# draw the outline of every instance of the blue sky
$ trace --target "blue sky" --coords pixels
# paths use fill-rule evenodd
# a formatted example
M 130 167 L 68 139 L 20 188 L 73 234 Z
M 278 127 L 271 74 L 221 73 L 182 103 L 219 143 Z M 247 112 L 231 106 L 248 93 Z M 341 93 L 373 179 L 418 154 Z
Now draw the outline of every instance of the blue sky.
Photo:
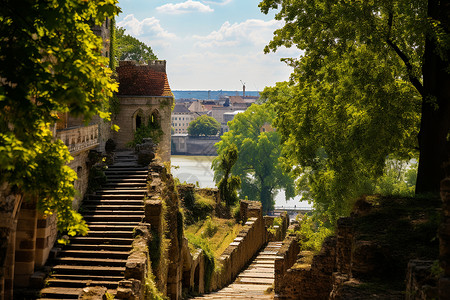
M 282 26 L 282 22 L 274 20 L 274 13 L 267 15 L 262 14 L 259 9 L 257 0 L 219 0 L 203 1 L 189 0 L 175 1 L 147 0 L 119 0 L 122 12 L 117 19 L 117 25 L 126 29 L 126 33 L 131 35 L 148 44 L 152 48 L 159 59 L 167 60 L 167 71 L 170 85 L 173 90 L 242 90 L 241 80 L 245 83 L 247 90 L 261 90 L 266 86 L 273 86 L 276 82 L 288 80 L 292 69 L 279 60 L 284 57 L 298 57 L 300 53 L 297 49 L 279 49 L 277 53 L 263 54 L 263 48 L 271 40 L 274 30 Z

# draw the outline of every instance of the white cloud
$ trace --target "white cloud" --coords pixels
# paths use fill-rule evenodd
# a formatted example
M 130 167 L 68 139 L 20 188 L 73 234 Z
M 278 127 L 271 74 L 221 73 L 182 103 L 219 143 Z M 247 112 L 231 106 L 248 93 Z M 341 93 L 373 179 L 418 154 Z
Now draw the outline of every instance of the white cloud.
M 218 5 L 226 5 L 232 2 L 234 0 L 224 0 L 220 2 L 214 1 L 203 1 L 204 3 Z
M 274 20 L 266 21 L 255 19 L 249 19 L 243 22 L 231 24 L 228 21 L 223 24 L 219 30 L 211 32 L 211 33 L 205 36 L 194 35 L 194 38 L 199 41 L 195 45 L 204 48 L 211 47 L 223 47 L 241 45 L 249 45 L 263 47 L 270 41 L 273 35 L 273 31 L 281 27 L 283 22 Z
M 176 35 L 165 30 L 162 27 L 159 20 L 153 17 L 149 18 L 146 18 L 141 21 L 135 18 L 133 14 L 131 14 L 126 16 L 123 20 L 117 23 L 118 26 L 126 29 L 127 33 L 135 37 L 151 35 L 160 38 L 167 39 L 171 39 L 176 38 Z
M 207 13 L 215 11 L 211 8 L 211 7 L 200 2 L 199 1 L 187 0 L 187 1 L 180 3 L 175 4 L 171 3 L 166 4 L 156 8 L 157 11 L 161 13 L 174 14 L 181 14 L 193 12 L 198 12 Z

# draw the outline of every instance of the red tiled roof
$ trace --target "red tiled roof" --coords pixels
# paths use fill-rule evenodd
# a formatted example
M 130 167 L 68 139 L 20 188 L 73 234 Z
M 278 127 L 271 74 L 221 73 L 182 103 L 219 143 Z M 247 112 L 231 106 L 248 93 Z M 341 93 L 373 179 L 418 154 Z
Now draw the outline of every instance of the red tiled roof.
M 165 67 L 150 65 L 137 65 L 133 61 L 120 62 L 120 64 L 116 69 L 118 74 L 119 88 L 118 95 L 129 95 L 152 96 L 173 96 L 168 81 L 166 72 L 164 71 Z

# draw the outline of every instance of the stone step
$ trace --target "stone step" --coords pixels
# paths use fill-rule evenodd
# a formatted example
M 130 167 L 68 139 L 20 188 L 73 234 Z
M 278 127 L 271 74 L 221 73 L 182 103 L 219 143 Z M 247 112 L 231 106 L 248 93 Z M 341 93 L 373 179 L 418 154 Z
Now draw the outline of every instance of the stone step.
M 89 200 L 118 200 L 122 201 L 131 200 L 141 200 L 145 197 L 143 195 L 129 194 L 119 194 L 99 195 L 95 195 L 91 194 L 87 196 Z
M 141 171 L 143 170 L 148 171 L 148 167 L 144 166 L 125 166 L 121 164 L 119 165 L 112 165 L 108 166 L 107 170 L 136 170 Z
M 96 223 L 93 223 L 89 224 L 89 230 L 92 231 L 126 231 L 133 232 L 133 231 L 136 226 L 137 225 L 130 225 L 126 223 L 119 224 L 113 223 L 110 224 L 106 223 L 102 223 L 98 224 Z
M 125 270 L 125 266 L 93 266 L 71 265 L 55 265 L 52 270 L 56 273 L 59 274 L 83 275 L 103 275 L 107 274 L 109 276 L 123 276 Z
M 107 179 L 109 182 L 109 179 L 145 179 L 145 180 L 147 179 L 147 175 L 145 174 L 130 174 L 126 175 L 122 174 L 123 175 L 107 175 Z
M 80 280 L 78 279 L 84 280 L 103 281 L 101 280 L 108 281 L 119 281 L 123 279 L 123 276 L 111 276 L 102 274 L 100 275 L 93 275 L 83 274 L 82 276 L 74 274 L 57 274 L 57 273 L 51 275 L 51 279 L 55 279 L 74 280 Z
M 86 221 L 94 221 L 98 219 L 107 219 L 111 221 L 118 221 L 141 222 L 144 216 L 140 215 L 135 215 L 125 214 L 128 212 L 124 212 L 124 214 L 113 215 L 109 214 L 101 214 L 99 213 L 82 215 Z
M 109 183 L 140 183 L 147 182 L 147 179 L 142 177 L 143 178 L 111 178 L 106 182 Z
M 100 209 L 98 210 L 85 210 L 83 214 L 90 215 L 104 215 L 115 214 L 119 215 L 126 214 L 132 216 L 140 215 L 142 216 L 144 215 L 144 211 L 143 209 L 139 210 L 113 210 L 109 209 L 109 210 L 104 209 Z
M 121 245 L 101 244 L 92 244 L 94 245 L 86 244 L 67 244 L 64 249 L 71 250 L 86 250 L 107 251 L 131 251 L 132 247 L 131 245 Z
M 83 205 L 83 209 L 90 211 L 110 210 L 125 211 L 143 211 L 144 207 L 143 203 L 142 202 L 138 205 L 123 204 L 121 205 L 111 205 L 113 204 L 107 205 Z
M 125 194 L 136 195 L 136 194 L 140 195 L 144 195 L 147 193 L 147 189 L 143 188 L 145 189 L 104 189 L 98 190 L 94 193 L 97 195 L 102 195 L 107 194 L 111 195 L 120 194 Z
M 47 283 L 49 287 L 63 287 L 78 288 L 82 288 L 88 286 L 101 286 L 105 287 L 109 289 L 117 289 L 119 280 L 117 281 L 95 280 L 87 280 L 82 278 L 79 278 L 75 279 L 51 279 L 47 280 Z
M 142 188 L 146 189 L 147 183 L 144 181 L 140 182 L 113 182 L 107 183 L 103 185 L 104 188 L 125 189 L 138 188 L 142 189 Z
M 143 199 L 129 199 L 125 200 L 109 199 L 85 199 L 83 202 L 83 207 L 89 205 L 96 205 L 94 206 L 101 205 L 105 205 L 103 206 L 110 205 L 127 205 L 140 206 L 144 204 Z
M 117 251 L 105 250 L 101 251 L 89 250 L 70 250 L 72 249 L 65 250 L 65 249 L 61 251 L 59 255 L 62 256 L 62 255 L 73 258 L 96 258 L 119 259 L 126 260 L 129 255 L 130 251 Z
M 120 175 L 124 174 L 139 175 L 147 175 L 149 171 L 141 168 L 109 168 L 104 171 L 104 172 L 107 176 L 112 175 L 118 174 Z
M 275 279 L 263 278 L 249 278 L 243 277 L 245 278 L 238 278 L 237 282 L 241 283 L 242 284 L 260 284 L 262 285 L 273 284 L 274 280 Z
M 109 244 L 114 245 L 131 245 L 133 241 L 133 239 L 129 238 L 118 238 L 100 237 L 78 236 L 70 238 L 71 243 L 81 244 L 98 245 L 98 244 L 105 245 Z
M 56 287 L 48 287 L 41 290 L 41 297 L 43 297 L 51 299 L 78 299 L 78 297 L 81 293 L 82 292 L 82 288 L 78 288 Z
M 238 275 L 238 278 L 264 278 L 273 279 L 275 278 L 274 273 L 261 273 L 257 272 L 253 273 L 247 273 L 243 272 Z
M 87 257 L 89 258 L 75 257 L 61 257 L 53 259 L 55 262 L 62 265 L 73 265 L 89 267 L 92 266 L 118 267 L 124 267 L 126 263 L 126 259 L 101 258 Z
M 109 231 L 111 230 L 106 231 L 102 231 L 98 230 L 99 231 L 90 231 L 88 232 L 88 236 L 95 237 L 105 237 L 112 238 L 110 237 L 119 238 L 133 238 L 133 232 L 131 231 Z

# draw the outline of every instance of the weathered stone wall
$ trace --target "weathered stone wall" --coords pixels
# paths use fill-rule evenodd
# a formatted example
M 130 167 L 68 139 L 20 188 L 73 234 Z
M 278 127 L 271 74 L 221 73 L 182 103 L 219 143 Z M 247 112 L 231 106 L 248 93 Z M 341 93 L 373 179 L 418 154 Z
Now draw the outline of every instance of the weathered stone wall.
M 433 268 L 434 261 L 426 260 L 410 260 L 407 267 L 406 278 L 406 289 L 405 300 L 424 300 L 439 299 L 438 295 L 438 289 L 433 281 L 432 266 Z M 439 298 L 444 299 L 446 298 Z
M 89 155 L 89 151 L 83 151 L 76 154 L 72 154 L 74 159 L 67 165 L 76 172 L 78 179 L 74 182 L 74 186 L 77 192 L 72 203 L 72 208 L 76 210 L 80 207 L 83 198 L 87 190 L 89 182 L 88 183 L 89 177 L 89 168 L 87 164 Z
M 440 259 L 439 257 L 440 266 L 443 270 L 443 273 L 439 280 L 439 299 L 448 299 L 450 292 L 450 177 L 446 177 L 441 183 L 441 197 L 443 204 L 443 218 L 439 229 L 440 253 Z
M 36 209 L 36 199 L 30 198 L 32 199 L 25 199 L 22 203 L 19 214 L 16 234 L 14 280 L 14 287 L 27 287 L 31 276 L 34 272 L 36 256 L 36 243 L 37 223 L 38 213 Z
M 326 239 L 319 254 L 314 256 L 311 252 L 307 251 L 300 252 L 299 257 L 296 264 L 285 272 L 284 276 L 275 278 L 275 284 L 279 299 L 327 299 L 332 289 L 332 273 L 335 269 L 336 239 L 331 237 Z M 283 263 L 279 261 L 277 264 L 279 266 Z M 311 264 L 311 255 L 312 256 L 312 263 Z
M 170 161 L 171 145 L 171 109 L 173 102 L 173 97 L 132 96 L 122 96 L 118 96 L 120 103 L 120 110 L 114 121 L 117 126 L 121 127 L 119 131 L 113 134 L 114 140 L 117 144 L 117 149 L 125 149 L 127 148 L 126 144 L 133 140 L 136 129 L 136 116 L 139 115 L 142 117 L 142 124 L 147 124 L 152 115 L 156 115 L 159 120 L 163 134 L 159 143 L 157 153 L 162 161 Z
M 36 267 L 43 266 L 46 262 L 52 248 L 57 238 L 57 220 L 56 213 L 48 216 L 43 216 L 42 213 L 38 213 L 37 227 L 36 238 Z
M 152 234 L 157 234 L 160 243 L 168 244 L 167 248 L 162 247 L 161 250 L 166 252 L 160 254 L 158 269 L 152 271 L 157 277 L 157 286 L 161 291 L 172 299 L 180 299 L 182 294 L 182 274 L 183 270 L 182 251 L 182 220 L 180 211 L 178 195 L 175 191 L 174 182 L 171 174 L 168 173 L 164 165 L 157 160 L 149 165 L 149 182 L 148 189 L 149 199 L 144 201 L 145 217 L 145 222 L 149 223 L 152 230 Z
M 262 216 L 262 207 L 260 202 L 252 201 L 247 201 L 241 200 L 241 217 L 245 223 L 245 226 L 234 240 L 224 251 L 219 260 L 220 265 L 221 263 L 221 272 L 214 272 L 210 290 L 215 290 L 223 287 L 232 282 L 242 269 L 267 241 L 264 220 Z
M 299 252 L 300 248 L 297 240 L 295 234 L 287 236 L 283 241 L 282 246 L 278 252 L 277 256 L 280 257 L 275 259 L 275 278 L 274 289 L 275 293 L 279 293 L 283 290 L 281 289 L 284 284 L 283 279 L 287 270 L 291 268 L 297 261 L 297 256 Z
M 352 218 L 340 218 L 338 222 L 336 237 L 330 237 L 325 240 L 319 254 L 312 257 L 312 263 L 311 260 L 312 252 L 304 251 L 299 254 L 300 258 L 295 265 L 286 270 L 286 268 L 293 264 L 293 256 L 297 249 L 292 244 L 291 237 L 287 238 L 285 247 L 279 253 L 283 258 L 276 260 L 275 264 L 276 270 L 275 285 L 275 289 L 280 299 L 328 299 L 329 296 L 332 299 L 339 294 L 340 285 L 351 277 L 352 266 L 353 234 Z
M 267 240 L 268 242 L 277 241 L 281 241 L 285 238 L 289 224 L 289 216 L 287 212 L 283 210 L 278 217 L 274 216 L 264 216 L 265 227 L 269 230 L 267 232 L 268 236 Z M 281 225 L 274 225 L 275 218 L 281 218 Z
M 22 201 L 22 195 L 18 195 L 13 192 L 10 185 L 6 183 L 2 183 L 0 186 L 0 299 L 13 299 L 13 292 L 14 270 L 16 230 L 17 226 L 18 215 Z

